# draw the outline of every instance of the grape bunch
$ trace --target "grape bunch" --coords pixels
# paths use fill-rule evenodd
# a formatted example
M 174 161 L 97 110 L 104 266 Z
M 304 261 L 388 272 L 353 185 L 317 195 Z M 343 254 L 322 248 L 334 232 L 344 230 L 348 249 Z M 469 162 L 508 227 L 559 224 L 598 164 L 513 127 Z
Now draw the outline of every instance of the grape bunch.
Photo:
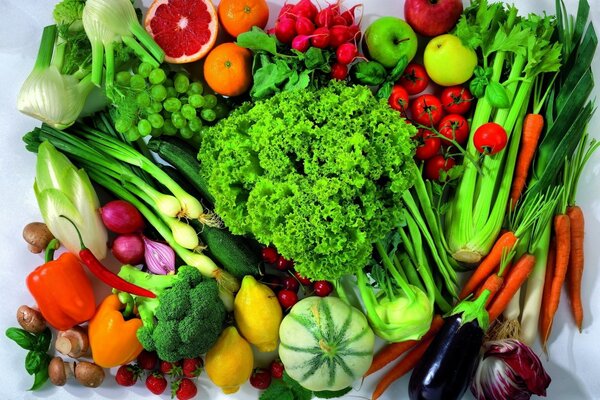
M 128 140 L 133 141 L 146 136 L 177 135 L 185 139 L 190 139 L 201 131 L 204 125 L 213 123 L 217 120 L 227 116 L 229 110 L 222 100 L 212 93 L 206 93 L 204 85 L 198 81 L 194 81 L 186 71 L 173 71 L 163 67 L 154 68 L 150 64 L 142 62 L 130 71 L 121 71 L 116 74 L 116 81 L 110 96 L 114 105 L 114 118 L 116 130 L 126 136 Z

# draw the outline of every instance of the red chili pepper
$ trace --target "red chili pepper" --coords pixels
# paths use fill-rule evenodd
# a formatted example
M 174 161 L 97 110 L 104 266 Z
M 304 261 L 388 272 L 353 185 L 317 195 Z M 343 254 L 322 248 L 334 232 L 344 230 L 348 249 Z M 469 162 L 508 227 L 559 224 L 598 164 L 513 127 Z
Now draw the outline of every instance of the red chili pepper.
M 112 288 L 138 296 L 142 296 L 151 298 L 155 298 L 156 296 L 153 292 L 131 283 L 123 279 L 103 265 L 95 256 L 84 244 L 80 232 L 74 222 L 66 216 L 62 215 L 61 216 L 69 221 L 74 227 L 79 237 L 81 249 L 79 252 L 79 257 L 86 267 L 99 279 Z

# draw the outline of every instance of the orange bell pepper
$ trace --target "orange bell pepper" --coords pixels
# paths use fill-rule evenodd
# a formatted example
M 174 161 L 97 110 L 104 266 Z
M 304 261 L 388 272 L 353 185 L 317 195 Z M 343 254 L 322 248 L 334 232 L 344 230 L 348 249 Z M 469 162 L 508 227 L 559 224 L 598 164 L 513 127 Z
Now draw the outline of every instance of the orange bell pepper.
M 126 320 L 121 311 L 125 306 L 119 299 L 116 294 L 111 294 L 104 299 L 98 308 L 95 314 L 89 323 L 88 333 L 92 357 L 95 363 L 105 368 L 110 368 L 126 364 L 134 360 L 141 352 L 143 348 L 136 335 L 137 330 L 142 326 L 142 322 L 140 318 L 133 318 Z
M 64 253 L 53 261 L 54 252 L 59 242 L 55 241 L 49 244 L 46 250 L 45 264 L 38 267 L 27 276 L 26 281 L 27 287 L 34 298 L 40 311 L 48 324 L 58 330 L 66 330 L 78 324 L 88 321 L 93 317 L 96 308 L 94 292 L 91 282 L 76 256 L 71 253 Z

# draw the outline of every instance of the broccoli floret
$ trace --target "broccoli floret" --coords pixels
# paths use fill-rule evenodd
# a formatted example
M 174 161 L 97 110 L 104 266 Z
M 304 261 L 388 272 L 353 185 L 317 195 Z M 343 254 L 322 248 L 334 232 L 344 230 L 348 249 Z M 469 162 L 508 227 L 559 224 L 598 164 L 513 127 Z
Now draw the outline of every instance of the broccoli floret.
M 156 275 L 143 272 L 131 266 L 123 266 L 118 274 L 124 279 L 152 291 L 158 295 L 155 299 L 139 297 L 135 299 L 143 325 L 137 332 L 137 336 L 144 348 L 156 352 L 161 359 L 172 362 L 187 358 L 196 357 L 206 352 L 216 341 L 222 329 L 226 316 L 225 307 L 218 295 L 218 287 L 215 279 L 205 279 L 196 268 L 188 266 L 180 267 L 175 275 Z

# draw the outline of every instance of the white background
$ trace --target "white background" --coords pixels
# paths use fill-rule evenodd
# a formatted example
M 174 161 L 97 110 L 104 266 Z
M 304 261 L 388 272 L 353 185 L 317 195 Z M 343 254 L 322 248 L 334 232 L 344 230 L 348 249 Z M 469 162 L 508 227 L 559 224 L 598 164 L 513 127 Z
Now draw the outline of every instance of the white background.
M 15 107 L 18 90 L 33 66 L 43 26 L 52 23 L 51 11 L 55 0 L 0 0 L 0 278 L 0 330 L 16 325 L 15 312 L 19 305 L 33 303 L 24 283 L 26 275 L 43 261 L 41 256 L 29 254 L 21 237 L 22 227 L 29 222 L 41 220 L 32 189 L 34 177 L 35 156 L 25 150 L 21 137 L 39 122 L 18 113 Z M 600 314 L 600 284 L 598 274 L 600 263 L 600 247 L 597 242 L 600 235 L 600 203 L 599 196 L 600 154 L 596 154 L 584 172 L 580 185 L 578 200 L 586 216 L 586 269 L 584 277 L 583 295 L 586 306 L 583 332 L 579 334 L 571 322 L 566 300 L 562 299 L 550 341 L 548 361 L 544 356 L 544 363 L 553 380 L 548 390 L 548 399 L 557 400 L 600 399 L 600 323 L 597 319 Z M 33 399 L 131 399 L 156 398 L 139 383 L 133 389 L 116 386 L 113 377 L 109 375 L 100 389 L 85 389 L 72 382 L 60 389 L 47 384 L 43 390 L 34 393 L 26 392 L 33 380 L 24 370 L 25 352 L 0 333 L 0 400 Z M 365 10 L 363 29 L 378 16 L 387 15 L 402 16 L 403 0 L 364 0 Z M 522 13 L 544 10 L 554 13 L 554 0 L 518 0 L 517 5 Z M 350 393 L 347 398 L 369 398 L 378 376 L 356 383 L 357 390 Z M 202 376 L 200 383 L 198 398 L 226 398 Z M 384 398 L 407 399 L 406 378 L 394 384 Z M 229 398 L 248 399 L 257 397 L 258 392 L 247 386 Z M 592 18 L 600 29 L 600 5 L 597 0 L 589 0 L 592 8 Z M 591 135 L 600 139 L 600 114 L 596 114 L 590 126 Z M 567 7 L 572 14 L 576 12 L 576 0 L 566 0 Z M 284 1 L 269 1 L 274 15 Z M 595 76 L 600 76 L 600 65 L 597 56 L 594 63 Z M 165 393 L 160 397 L 168 400 L 169 394 Z M 356 0 L 348 0 L 347 5 L 354 4 Z M 598 90 L 594 89 L 594 96 L 598 98 Z

